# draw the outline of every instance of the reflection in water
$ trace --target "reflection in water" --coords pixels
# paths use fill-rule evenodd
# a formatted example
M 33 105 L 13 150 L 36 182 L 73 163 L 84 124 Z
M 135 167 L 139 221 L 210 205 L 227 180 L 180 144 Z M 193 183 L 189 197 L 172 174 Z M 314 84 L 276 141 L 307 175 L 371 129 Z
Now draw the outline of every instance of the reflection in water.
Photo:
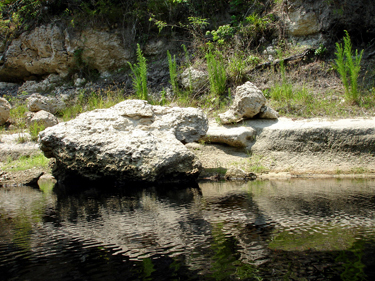
M 374 268 L 375 180 L 352 181 L 322 180 L 294 180 L 289 182 L 281 181 L 238 183 L 201 183 L 200 186 L 168 191 L 157 188 L 147 188 L 136 191 L 114 190 L 100 191 L 94 188 L 72 194 L 54 193 L 48 187 L 41 191 L 25 187 L 0 189 L 0 279 L 9 280 L 214 280 L 283 280 L 371 280 L 375 275 Z

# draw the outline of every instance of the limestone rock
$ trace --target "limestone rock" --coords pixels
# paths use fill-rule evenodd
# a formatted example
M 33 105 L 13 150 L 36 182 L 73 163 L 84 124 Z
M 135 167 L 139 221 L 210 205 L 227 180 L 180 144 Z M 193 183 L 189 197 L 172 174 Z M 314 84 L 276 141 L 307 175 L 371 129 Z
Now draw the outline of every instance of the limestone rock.
M 196 91 L 203 88 L 204 87 L 208 84 L 208 75 L 206 72 L 194 69 L 193 67 L 188 67 L 181 75 L 181 81 L 182 85 L 185 89 L 189 89 L 191 85 L 192 91 Z
M 37 112 L 41 110 L 44 110 L 53 114 L 65 108 L 65 103 L 62 101 L 54 97 L 51 97 L 43 96 L 37 93 L 33 93 L 28 99 L 27 97 L 27 103 L 28 109 L 32 112 Z
M 26 81 L 18 90 L 18 94 L 20 94 L 24 92 L 31 93 L 45 93 L 50 91 L 61 85 L 63 82 L 62 78 L 58 75 L 54 74 L 50 74 L 46 79 L 40 82 L 32 81 Z
M 234 122 L 238 122 L 246 118 L 251 118 L 262 112 L 262 118 L 275 118 L 275 111 L 267 107 L 265 107 L 266 99 L 261 91 L 255 85 L 250 82 L 246 82 L 245 84 L 237 87 L 236 89 L 235 98 L 232 105 L 228 111 L 222 114 L 219 114 L 219 118 L 220 118 L 223 124 L 228 124 Z
M 224 178 L 227 180 L 254 180 L 257 178 L 255 174 L 253 173 L 248 173 L 244 171 L 241 169 L 230 167 L 226 172 Z
M 233 128 L 217 127 L 212 127 L 210 126 L 206 136 L 202 137 L 202 141 L 213 143 L 223 143 L 235 147 L 247 147 L 248 143 L 254 140 L 256 135 L 256 131 L 252 128 L 248 127 L 237 127 Z
M 308 12 L 301 7 L 301 9 L 291 12 L 287 15 L 289 20 L 287 26 L 290 35 L 297 36 L 305 36 L 314 34 L 320 31 L 320 28 L 318 18 L 315 13 L 315 12 L 310 11 Z
M 70 70 L 76 67 L 77 56 L 81 56 L 84 61 L 88 61 L 90 69 L 96 70 L 100 73 L 116 70 L 126 65 L 133 55 L 133 50 L 128 46 L 132 46 L 131 42 L 124 43 L 122 38 L 127 38 L 128 30 L 113 30 L 110 32 L 91 29 L 84 30 L 80 32 L 75 32 L 67 28 L 62 25 L 53 23 L 54 24 L 43 25 L 36 28 L 31 31 L 22 33 L 18 38 L 12 41 L 5 53 L 5 58 L 3 63 L 0 67 L 0 80 L 22 79 L 32 75 L 44 75 L 54 73 L 66 78 Z
M 47 157 L 56 159 L 55 169 L 53 173 L 58 180 L 65 181 L 74 178 L 89 180 L 111 179 L 117 182 L 135 182 L 139 181 L 154 182 L 174 182 L 194 179 L 198 176 L 201 169 L 201 164 L 193 153 L 186 148 L 183 143 L 197 141 L 208 130 L 208 120 L 201 110 L 193 108 L 172 108 L 150 105 L 146 101 L 136 100 L 127 100 L 107 109 L 102 109 L 80 114 L 76 119 L 48 128 L 39 134 L 40 148 Z
M 11 106 L 9 102 L 5 99 L 4 98 L 0 98 L 0 125 L 2 125 L 8 120 L 10 112 Z
M 0 82 L 0 89 L 3 89 L 16 87 L 19 85 L 15 83 Z
M 25 113 L 26 121 L 27 126 L 31 127 L 36 123 L 41 126 L 44 126 L 45 128 L 54 126 L 54 125 L 58 124 L 58 119 L 52 114 L 46 111 L 42 110 L 41 110 L 37 112 L 27 112 Z
M 279 116 L 277 112 L 273 109 L 267 106 L 263 106 L 260 111 L 259 116 L 259 118 L 266 119 L 277 119 Z

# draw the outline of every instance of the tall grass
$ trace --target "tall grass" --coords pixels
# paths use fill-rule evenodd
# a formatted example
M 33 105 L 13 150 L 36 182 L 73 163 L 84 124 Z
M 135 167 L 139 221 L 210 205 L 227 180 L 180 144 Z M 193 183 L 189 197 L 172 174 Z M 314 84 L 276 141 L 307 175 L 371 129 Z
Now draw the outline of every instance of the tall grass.
M 147 78 L 147 66 L 146 59 L 143 55 L 139 44 L 137 44 L 137 64 L 132 65 L 130 62 L 129 65 L 133 73 L 132 77 L 133 79 L 133 86 L 136 92 L 137 97 L 140 99 L 144 100 L 148 100 Z
M 177 64 L 175 56 L 174 54 L 173 59 L 169 51 L 167 51 L 168 60 L 170 77 L 170 82 L 172 86 L 172 89 L 175 94 L 178 94 L 179 92 L 177 80 Z
M 352 49 L 352 45 L 350 37 L 347 31 L 345 31 L 344 42 L 344 47 L 342 44 L 336 43 L 336 51 L 335 53 L 336 57 L 335 61 L 336 67 L 344 86 L 345 90 L 345 97 L 348 101 L 353 103 L 357 103 L 359 99 L 358 86 L 358 78 L 361 67 L 360 65 L 363 53 L 363 49 L 358 55 L 358 50 L 355 50 L 355 53 L 353 55 Z
M 86 94 L 84 90 L 79 94 L 77 99 L 74 101 L 72 101 L 70 105 L 66 107 L 62 114 L 63 121 L 67 121 L 72 119 L 81 113 L 84 112 L 96 109 L 104 108 L 108 108 L 124 100 L 125 99 L 121 91 L 115 92 L 109 90 L 105 93 L 99 93 L 93 92 Z
M 209 76 L 210 90 L 212 94 L 220 96 L 226 92 L 227 75 L 226 72 L 225 66 L 223 62 L 223 59 L 220 54 L 217 54 L 217 56 L 210 51 L 206 56 L 208 74 Z
M 40 168 L 46 168 L 48 167 L 49 159 L 45 157 L 42 153 L 40 153 L 36 155 L 26 156 L 22 156 L 18 159 L 13 161 L 12 160 L 11 158 L 8 158 L 5 165 L 2 168 L 6 171 L 21 171 L 33 168 L 33 167 Z

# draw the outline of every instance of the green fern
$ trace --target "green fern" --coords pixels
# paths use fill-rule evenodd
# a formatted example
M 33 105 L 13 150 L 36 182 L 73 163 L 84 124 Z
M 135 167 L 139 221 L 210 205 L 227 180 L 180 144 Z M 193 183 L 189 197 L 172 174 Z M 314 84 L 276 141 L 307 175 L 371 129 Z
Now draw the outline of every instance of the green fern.
M 133 79 L 133 86 L 137 96 L 139 99 L 148 100 L 147 78 L 147 66 L 146 59 L 143 55 L 139 44 L 137 44 L 137 62 L 139 63 L 132 65 L 130 62 L 129 65 L 133 73 L 132 77 Z

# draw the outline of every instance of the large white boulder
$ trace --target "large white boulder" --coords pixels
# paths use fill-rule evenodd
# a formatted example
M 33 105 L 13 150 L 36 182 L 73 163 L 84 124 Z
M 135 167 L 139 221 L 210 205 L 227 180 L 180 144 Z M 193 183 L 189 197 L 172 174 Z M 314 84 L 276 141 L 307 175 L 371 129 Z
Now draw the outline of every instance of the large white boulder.
M 11 106 L 9 102 L 5 99 L 4 98 L 0 98 L 0 125 L 2 125 L 8 120 L 10 113 Z
M 260 89 L 250 82 L 246 82 L 246 83 L 236 88 L 235 97 L 233 103 L 228 111 L 222 114 L 218 114 L 220 119 L 223 124 L 227 124 L 240 121 L 247 118 L 252 118 L 260 113 L 260 118 L 268 118 L 273 119 L 278 117 L 277 112 L 270 108 L 266 106 L 266 99 Z
M 41 95 L 37 93 L 33 93 L 28 99 L 27 97 L 27 103 L 28 109 L 32 112 L 37 112 L 41 110 L 43 110 L 51 113 L 54 114 L 59 111 L 64 109 L 66 104 L 62 101 L 54 97 L 44 96 Z
M 142 100 L 127 100 L 107 109 L 99 109 L 79 115 L 76 119 L 48 128 L 39 134 L 40 147 L 46 157 L 52 157 L 56 159 L 54 175 L 60 181 L 68 180 L 73 178 L 90 180 L 111 179 L 119 183 L 140 181 L 151 182 L 174 182 L 195 179 L 199 174 L 202 166 L 196 156 L 185 147 L 183 143 L 196 141 L 206 134 L 208 127 L 208 119 L 200 109 L 188 108 L 153 106 Z

